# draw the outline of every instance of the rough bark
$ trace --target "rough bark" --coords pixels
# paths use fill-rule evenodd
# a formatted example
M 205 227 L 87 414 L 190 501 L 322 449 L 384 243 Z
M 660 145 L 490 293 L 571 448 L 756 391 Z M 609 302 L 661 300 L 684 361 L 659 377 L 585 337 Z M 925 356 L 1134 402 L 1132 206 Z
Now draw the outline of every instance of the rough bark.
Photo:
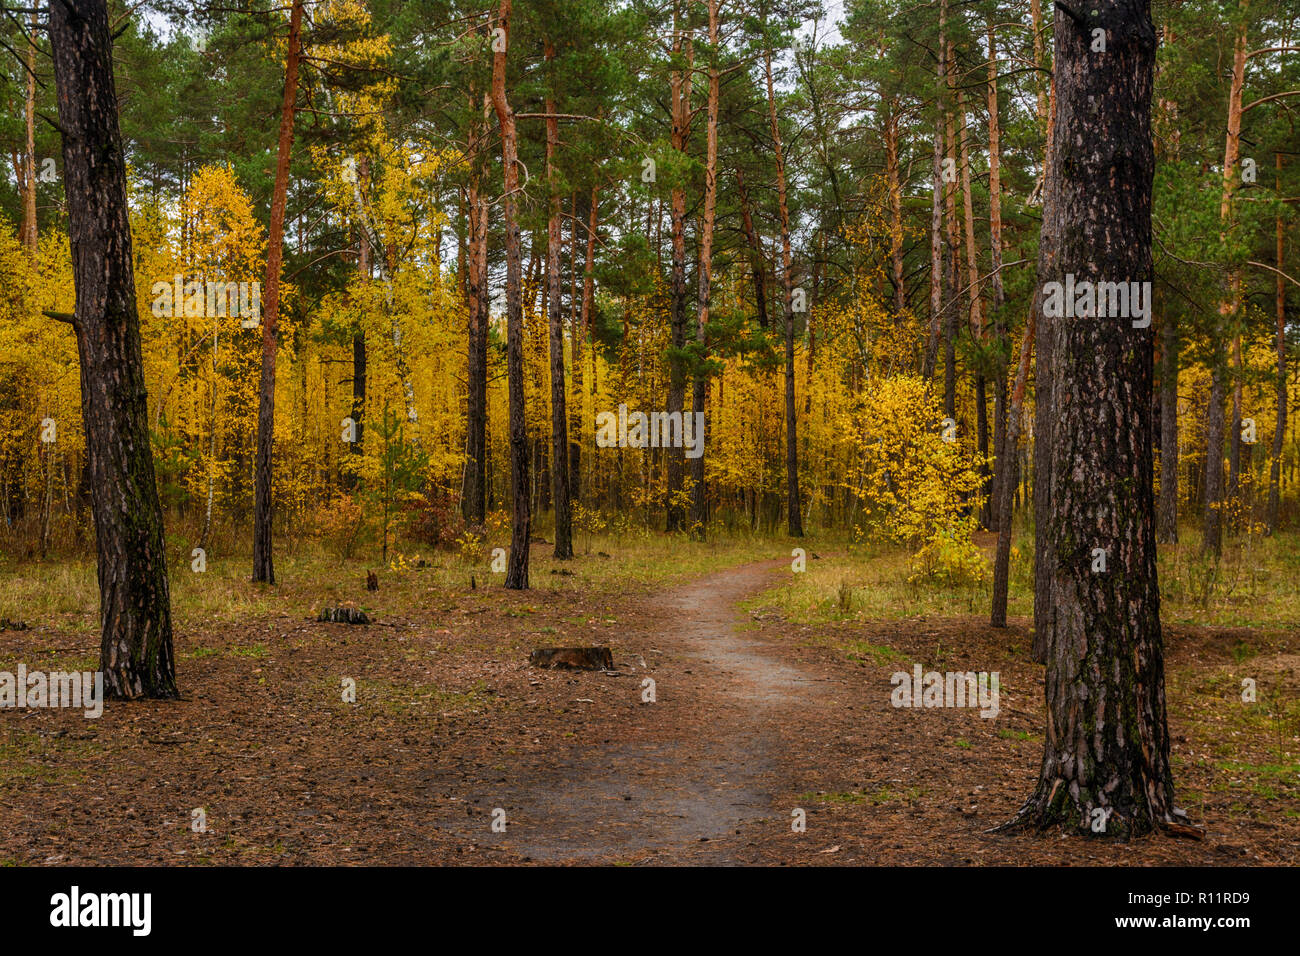
M 1037 788 L 1011 826 L 1059 824 L 1072 832 L 1126 838 L 1175 822 L 1166 717 L 1152 494 L 1151 390 L 1153 353 L 1151 329 L 1133 329 L 1129 317 L 1052 318 L 1055 341 L 1048 373 L 1052 377 L 1051 502 L 1047 536 L 1051 542 L 1052 616 L 1047 620 L 1046 727 L 1044 756 Z M 1041 262 L 1040 283 L 1063 282 L 1068 272 L 1080 280 L 1152 282 L 1151 208 L 1154 161 L 1150 119 L 1156 40 L 1148 0 L 1111 0 L 1088 22 L 1108 31 L 1104 66 L 1090 50 L 1091 34 L 1058 9 L 1055 23 L 1057 112 L 1043 228 L 1049 256 Z M 1107 570 L 1093 572 L 1095 548 L 1107 551 Z
M 104 0 L 69 0 L 49 5 L 49 26 L 62 136 L 65 190 L 76 297 L 73 325 L 77 336 L 83 415 L 91 481 L 101 619 L 101 664 L 107 696 L 169 698 L 177 696 L 162 512 L 157 491 L 149 430 L 126 190 L 125 161 L 118 121 L 110 32 Z

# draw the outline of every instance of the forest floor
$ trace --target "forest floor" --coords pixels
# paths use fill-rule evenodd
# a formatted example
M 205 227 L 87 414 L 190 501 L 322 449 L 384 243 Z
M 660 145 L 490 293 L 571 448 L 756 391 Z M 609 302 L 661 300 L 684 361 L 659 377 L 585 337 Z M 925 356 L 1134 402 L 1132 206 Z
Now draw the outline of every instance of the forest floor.
M 598 551 L 562 565 L 534 546 L 533 591 L 508 592 L 499 576 L 416 569 L 380 572 L 380 591 L 366 593 L 359 565 L 312 566 L 271 591 L 239 583 L 242 566 L 211 578 L 213 608 L 181 593 L 176 640 L 181 701 L 109 703 L 98 720 L 61 710 L 0 710 L 0 864 L 516 864 L 520 863 L 893 865 L 1070 864 L 1297 864 L 1300 860 L 1300 725 L 1300 633 L 1287 627 L 1166 626 L 1166 662 L 1177 801 L 1207 833 L 1201 841 L 1158 836 L 1121 843 L 1048 834 L 992 835 L 985 830 L 1010 818 L 1034 786 L 1043 747 L 1042 667 L 1027 663 L 1030 631 L 1023 617 L 999 632 L 976 614 L 930 614 L 923 603 L 874 619 L 833 620 L 790 610 L 793 579 L 831 581 L 853 567 L 845 554 L 809 552 L 809 574 L 795 576 L 779 545 L 750 545 L 704 554 L 666 570 L 661 555 L 641 556 L 654 573 L 625 575 L 626 562 Z M 47 607 L 28 630 L 0 630 L 0 670 L 94 668 L 96 637 L 84 605 L 78 612 Z M 999 672 L 999 713 L 986 719 L 975 709 L 910 709 L 891 706 L 891 673 L 930 670 Z M 612 648 L 613 672 L 543 670 L 527 664 L 533 647 L 588 645 Z M 322 603 L 358 603 L 376 619 L 370 626 L 315 622 Z M 1259 700 L 1242 703 L 1242 678 L 1256 680 Z M 356 703 L 343 701 L 344 679 L 356 682 Z M 195 809 L 205 813 L 206 832 L 191 829 Z M 806 831 L 791 827 L 804 810 Z

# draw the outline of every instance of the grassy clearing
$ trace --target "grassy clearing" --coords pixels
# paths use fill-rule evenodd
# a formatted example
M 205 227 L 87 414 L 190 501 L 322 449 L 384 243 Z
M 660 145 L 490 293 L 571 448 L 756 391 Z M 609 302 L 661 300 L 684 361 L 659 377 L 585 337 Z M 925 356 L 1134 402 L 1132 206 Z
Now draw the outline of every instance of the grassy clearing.
M 324 605 L 352 604 L 374 615 L 447 605 L 475 585 L 479 592 L 499 591 L 516 617 L 533 613 L 527 592 L 507 592 L 502 587 L 503 575 L 491 570 L 493 547 L 509 548 L 508 536 L 454 554 L 425 548 L 391 552 L 388 567 L 364 558 L 343 559 L 317 546 L 300 545 L 293 553 L 276 557 L 277 586 L 271 588 L 250 582 L 250 559 L 245 555 L 209 554 L 205 572 L 193 572 L 188 562 L 172 566 L 169 576 L 174 622 L 179 633 L 193 626 L 279 616 L 295 618 L 315 614 Z M 630 532 L 622 538 L 583 535 L 574 543 L 578 553 L 571 561 L 556 561 L 546 546 L 534 546 L 530 560 L 531 593 L 633 593 L 653 590 L 730 566 L 786 555 L 782 544 L 748 537 L 697 542 L 682 536 Z M 66 633 L 94 633 L 98 628 L 98 590 L 93 557 L 10 564 L 0 567 L 0 617 Z M 381 590 L 368 593 L 364 587 L 366 570 L 378 570 Z
M 750 610 L 775 609 L 788 619 L 811 624 L 963 616 L 987 616 L 991 605 L 991 550 L 984 581 L 959 583 L 933 579 L 915 580 L 911 557 L 905 549 L 880 545 L 850 548 L 809 538 L 807 569 L 747 603 Z M 1288 629 L 1300 628 L 1300 534 L 1287 533 L 1268 538 L 1245 536 L 1230 540 L 1218 562 L 1202 559 L 1197 534 L 1188 528 L 1179 544 L 1161 547 L 1159 558 L 1163 621 L 1172 624 Z M 1010 568 L 1008 612 L 1011 617 L 1031 618 L 1033 601 L 1033 540 L 1023 531 L 1013 543 Z M 820 561 L 811 558 L 814 551 L 826 551 Z

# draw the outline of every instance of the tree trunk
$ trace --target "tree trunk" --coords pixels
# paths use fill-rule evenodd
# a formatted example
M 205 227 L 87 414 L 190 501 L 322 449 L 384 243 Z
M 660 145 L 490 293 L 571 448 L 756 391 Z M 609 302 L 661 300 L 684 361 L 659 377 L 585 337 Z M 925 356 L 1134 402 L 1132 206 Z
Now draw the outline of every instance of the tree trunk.
M 76 296 L 74 325 L 77 337 L 83 417 L 92 483 L 92 503 L 96 532 L 102 633 L 100 664 L 107 696 L 121 698 L 177 696 L 162 513 L 157 491 L 151 446 L 136 298 L 123 151 L 119 128 L 108 17 L 103 0 L 66 0 L 49 6 L 49 27 L 63 141 L 64 177 Z
M 898 116 L 895 110 L 896 101 L 890 100 L 888 104 L 889 109 L 885 122 L 886 171 L 889 200 L 890 228 L 890 258 L 894 305 L 894 323 L 901 324 L 906 307 L 905 274 L 904 269 L 902 209 L 898 149 Z
M 945 306 L 945 376 L 944 407 L 946 417 L 955 418 L 956 360 L 955 345 L 960 304 L 959 259 L 960 252 L 959 231 L 956 210 L 956 194 L 958 186 L 954 180 L 945 185 L 945 210 L 947 226 L 946 251 L 948 294 Z M 945 89 L 944 112 L 945 138 L 945 158 L 955 163 L 956 141 L 952 104 L 953 76 L 953 45 L 950 38 L 942 44 Z M 942 0 L 941 17 L 946 20 L 947 0 Z
M 685 188 L 679 181 L 671 191 L 671 237 L 672 253 L 671 278 L 671 346 L 667 411 L 669 415 L 682 412 L 685 400 L 686 367 L 683 353 L 686 337 Z M 693 64 L 693 45 L 685 39 L 678 26 L 678 9 L 674 6 L 674 57 L 680 56 L 686 44 L 686 70 L 674 70 L 670 80 L 671 110 L 671 147 L 684 155 L 689 134 L 690 118 L 691 71 Z M 684 523 L 682 492 L 685 467 L 684 448 L 672 448 L 667 452 L 666 531 L 670 533 L 682 530 Z
M 791 251 L 789 217 L 783 145 L 777 117 L 770 49 L 764 49 L 770 127 L 775 149 L 778 203 L 781 227 L 782 277 L 785 347 L 785 399 L 787 498 L 787 532 L 792 537 L 803 537 L 798 465 L 797 426 L 795 385 L 793 293 L 791 273 Z
M 591 311 L 594 297 L 594 254 L 598 227 L 599 189 L 593 185 L 590 196 L 580 317 L 578 325 L 574 327 L 573 370 L 576 415 L 581 417 L 584 409 L 583 393 L 584 377 L 582 369 L 583 355 L 590 332 Z M 575 431 L 573 455 L 571 465 L 571 478 L 575 483 L 577 497 L 582 500 L 583 495 L 589 493 L 586 483 L 581 481 L 582 439 L 583 432 L 580 425 Z M 593 369 L 591 379 L 594 387 L 594 368 L 595 350 L 593 346 L 592 351 Z M 594 467 L 595 459 L 593 451 L 590 468 Z
M 550 363 L 552 440 L 550 469 L 551 491 L 555 522 L 554 539 L 554 557 L 565 560 L 572 557 L 572 524 L 570 498 L 567 397 L 565 378 L 563 320 L 561 304 L 560 260 L 562 253 L 561 228 L 561 201 L 556 183 L 554 163 L 559 140 L 555 101 L 549 97 L 545 100 L 546 118 L 546 167 L 550 204 L 547 234 L 547 272 Z M 547 61 L 554 61 L 554 46 L 548 39 L 545 54 Z
M 480 97 L 471 86 L 469 101 L 471 109 L 482 109 L 481 120 L 472 121 L 467 139 L 470 168 L 468 191 L 467 281 L 466 292 L 468 315 L 466 433 L 466 461 L 462 508 L 463 518 L 470 524 L 480 526 L 485 523 L 487 490 L 486 458 L 487 392 L 487 342 L 489 315 L 487 255 L 488 200 L 483 191 L 483 151 L 488 132 L 489 96 Z
M 1157 522 L 1157 539 L 1163 543 L 1176 543 L 1178 539 L 1178 495 L 1179 473 L 1178 419 L 1179 338 L 1176 323 L 1172 315 L 1167 313 L 1162 317 L 1161 330 L 1160 406 L 1160 459 L 1161 465 Z
M 529 546 L 531 523 L 530 481 L 527 432 L 524 403 L 524 388 L 520 230 L 516 214 L 516 194 L 519 188 L 515 118 L 506 96 L 506 61 L 512 0 L 501 0 L 498 17 L 503 39 L 493 56 L 492 98 L 501 131 L 504 179 L 503 213 L 505 222 L 507 275 L 506 292 L 507 318 L 507 355 L 510 457 L 513 504 L 512 536 L 505 585 L 508 589 L 527 589 L 529 585 Z
M 1042 291 L 1039 287 L 1033 307 L 1039 317 L 1036 338 L 1033 502 L 1035 533 L 1035 556 L 1034 637 L 1031 656 L 1037 663 L 1047 663 L 1047 641 L 1053 609 L 1051 599 L 1052 577 L 1052 543 L 1047 533 L 1051 512 L 1052 464 L 1051 445 L 1054 419 L 1052 409 L 1052 364 L 1054 357 L 1053 341 L 1056 323 L 1044 315 L 1041 309 Z M 1045 155 L 1043 189 L 1045 209 L 1055 185 L 1053 181 L 1057 109 L 1056 80 L 1053 76 L 1049 96 L 1049 120 Z M 1041 233 L 1037 266 L 1040 276 L 1054 260 L 1055 252 L 1051 245 L 1055 238 L 1045 230 Z
M 1266 520 L 1266 531 L 1270 536 L 1277 530 L 1280 516 L 1280 485 L 1283 442 L 1287 419 L 1287 389 L 1285 281 L 1281 275 L 1277 275 L 1275 291 L 1276 335 L 1276 421 L 1273 435 Z M 1280 272 L 1284 266 L 1284 236 L 1282 218 L 1280 211 L 1275 216 L 1276 267 Z M 1281 195 L 1282 155 L 1279 151 L 1276 155 L 1276 192 Z
M 1207 419 L 1207 448 L 1205 482 L 1203 553 L 1218 557 L 1222 547 L 1224 485 L 1223 465 L 1225 380 L 1227 359 L 1224 344 L 1229 322 L 1236 320 L 1240 306 L 1240 273 L 1234 267 L 1229 274 L 1229 288 L 1219 307 L 1219 318 L 1211 332 L 1211 391 Z M 1221 234 L 1225 242 L 1232 227 L 1232 202 L 1239 180 L 1238 166 L 1245 64 L 1247 57 L 1247 25 L 1245 17 L 1246 0 L 1241 0 L 1239 11 L 1241 19 L 1234 45 L 1233 73 L 1230 84 L 1220 212 Z
M 982 302 L 979 280 L 978 248 L 975 236 L 970 167 L 967 143 L 967 115 L 964 105 L 964 95 L 958 90 L 957 97 L 959 156 L 963 212 L 965 260 L 967 268 L 968 300 L 970 305 L 969 322 L 973 342 L 980 347 L 987 345 L 982 310 Z M 991 512 L 993 505 L 990 491 L 991 473 L 989 467 L 989 438 L 986 379 L 984 370 L 981 365 L 975 370 L 974 397 L 975 401 L 977 450 L 981 460 L 979 470 L 984 477 L 979 494 L 981 526 L 991 527 Z
M 353 333 L 352 344 L 353 372 L 352 377 L 352 397 L 350 415 L 355 428 L 354 440 L 349 446 L 350 455 L 361 456 L 364 448 L 364 421 L 367 393 L 367 350 L 364 326 L 359 319 Z M 367 230 L 363 227 L 359 229 L 357 269 L 360 282 L 367 287 L 371 278 L 372 251 Z M 357 166 L 357 176 L 364 183 L 369 177 L 369 157 L 362 157 Z M 353 487 L 356 483 L 353 477 L 348 486 Z
M 944 313 L 943 304 L 944 283 L 942 217 L 943 182 L 942 178 L 943 142 L 942 120 L 941 115 L 936 121 L 933 150 L 932 191 L 930 241 L 931 262 L 930 277 L 930 330 L 922 370 L 922 378 L 929 386 L 936 368 Z
M 36 58 L 36 44 L 35 39 L 38 27 L 37 11 L 34 4 L 30 14 L 30 33 L 26 53 L 26 66 L 25 129 L 26 137 L 25 172 L 19 168 L 19 185 L 23 203 L 23 217 L 21 222 L 20 241 L 32 259 L 36 257 L 38 250 L 38 237 L 36 197 L 35 112 L 36 82 L 35 74 Z
M 701 228 L 696 338 L 702 360 L 704 354 L 711 304 L 712 282 L 712 252 L 716 214 L 717 192 L 718 117 L 719 107 L 720 75 L 717 59 L 720 54 L 719 41 L 718 0 L 708 0 L 710 59 L 708 78 L 707 123 L 704 206 Z M 694 436 L 700 444 L 701 454 L 691 460 L 690 467 L 692 479 L 691 518 L 692 533 L 703 538 L 707 521 L 707 504 L 705 482 L 704 435 Z M 693 384 L 692 423 L 704 421 L 708 380 L 702 366 L 697 369 Z
M 272 547 L 272 481 L 275 410 L 275 386 L 281 266 L 283 249 L 286 202 L 301 49 L 302 0 L 294 0 L 291 10 L 285 77 L 278 142 L 277 161 L 270 216 L 265 304 L 262 316 L 263 333 L 257 441 L 254 483 L 255 499 L 252 581 L 275 584 Z
M 743 229 L 749 249 L 750 271 L 754 290 L 756 310 L 759 328 L 766 331 L 769 326 L 766 297 L 766 270 L 761 245 L 753 221 L 749 194 L 744 181 L 743 171 L 738 167 L 736 171 L 737 193 L 741 208 Z
M 1036 315 L 1031 312 L 1023 335 L 1015 385 L 1011 400 L 1011 409 L 1002 453 L 1007 460 L 997 487 L 1000 498 L 997 511 L 1001 516 L 995 553 L 991 626 L 999 628 L 1006 626 L 1009 583 L 1009 561 L 1013 527 L 1013 506 L 1014 492 L 1018 479 L 1019 445 L 1024 397 L 1027 381 L 1030 358 L 1034 348 Z
M 1000 125 L 995 36 L 991 18 L 988 24 L 988 53 L 989 167 L 991 281 L 993 297 L 993 317 L 994 337 L 997 347 L 994 365 L 994 427 L 993 440 L 994 472 L 990 490 L 989 526 L 1000 531 L 1003 512 L 1001 486 L 1013 465 L 1014 451 L 1009 454 L 1005 448 L 1007 421 L 1007 332 L 1004 314 L 1005 294 L 1001 271 L 1003 267 L 1000 168 Z
M 1236 502 L 1240 495 L 1242 456 L 1241 426 L 1242 418 L 1242 388 L 1243 366 L 1241 335 L 1234 336 L 1233 349 L 1233 379 L 1231 428 L 1227 436 L 1229 452 L 1229 468 L 1226 498 L 1231 502 Z
M 1048 627 L 1046 683 L 1048 726 L 1038 788 L 1010 826 L 1059 824 L 1071 831 L 1125 838 L 1174 822 L 1152 499 L 1151 389 L 1153 351 L 1151 329 L 1134 329 L 1127 317 L 1052 318 L 1056 336 L 1051 361 L 1052 487 L 1049 528 L 1052 615 Z M 1107 32 L 1106 69 L 1098 69 L 1089 29 L 1080 29 L 1059 7 L 1055 22 L 1057 102 L 1055 143 L 1044 214 L 1044 240 L 1055 255 L 1041 263 L 1040 284 L 1064 282 L 1067 272 L 1089 281 L 1151 282 L 1151 207 L 1154 164 L 1150 112 L 1156 43 L 1148 0 L 1116 0 L 1096 23 Z M 1097 548 L 1106 550 L 1107 569 L 1094 572 Z

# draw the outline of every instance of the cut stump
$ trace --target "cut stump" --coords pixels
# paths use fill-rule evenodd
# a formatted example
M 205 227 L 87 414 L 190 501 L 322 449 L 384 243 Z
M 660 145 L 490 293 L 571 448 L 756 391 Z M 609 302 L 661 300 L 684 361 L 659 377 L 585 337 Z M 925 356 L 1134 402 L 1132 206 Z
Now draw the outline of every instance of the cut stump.
M 349 607 L 338 607 L 334 608 L 326 607 L 321 610 L 317 618 L 318 622 L 324 622 L 343 623 L 355 625 L 367 625 L 372 622 L 366 613 L 357 608 Z
M 529 659 L 530 664 L 537 667 L 548 668 L 591 670 L 613 670 L 612 652 L 606 647 L 584 647 L 582 648 L 555 648 L 537 649 L 531 652 Z

